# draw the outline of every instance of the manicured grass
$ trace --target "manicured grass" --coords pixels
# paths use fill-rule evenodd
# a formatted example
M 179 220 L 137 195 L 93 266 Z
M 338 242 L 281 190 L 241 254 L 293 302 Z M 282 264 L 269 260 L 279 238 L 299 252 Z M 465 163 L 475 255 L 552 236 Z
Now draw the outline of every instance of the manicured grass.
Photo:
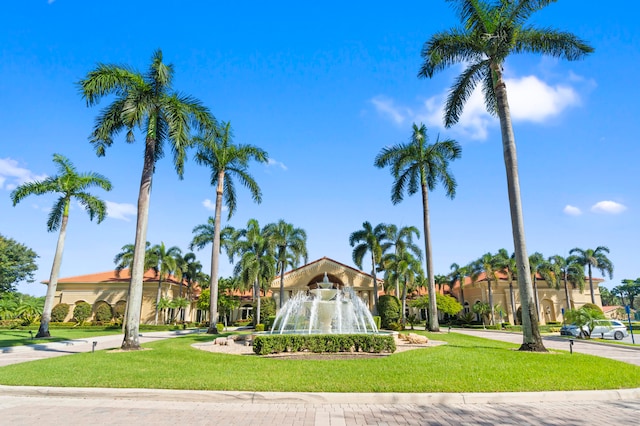
M 408 351 L 381 358 L 330 360 L 283 359 L 219 354 L 203 351 L 190 347 L 192 343 L 212 340 L 210 335 L 193 335 L 165 340 L 144 345 L 152 350 L 129 352 L 100 351 L 19 364 L 0 368 L 0 383 L 6 385 L 151 388 L 258 391 L 339 392 L 477 392 L 611 389 L 640 387 L 640 367 L 606 359 L 561 351 L 546 353 L 524 353 L 516 351 L 517 345 L 456 334 L 426 334 L 434 340 L 447 340 L 447 345 Z
M 117 328 L 99 327 L 94 327 L 82 329 L 70 328 L 50 329 L 51 338 L 31 338 L 30 332 L 31 330 L 34 337 L 37 333 L 37 328 L 32 330 L 18 329 L 8 329 L 0 330 L 0 347 L 16 346 L 34 344 L 38 344 L 74 339 L 81 339 L 98 336 L 118 334 L 122 333 L 121 329 Z

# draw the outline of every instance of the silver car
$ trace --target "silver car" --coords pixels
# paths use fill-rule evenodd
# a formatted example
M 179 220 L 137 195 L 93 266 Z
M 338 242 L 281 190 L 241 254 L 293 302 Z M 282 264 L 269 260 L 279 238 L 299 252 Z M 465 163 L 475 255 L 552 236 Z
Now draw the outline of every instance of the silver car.
M 615 320 L 595 320 L 594 323 L 595 325 L 591 334 L 591 338 L 612 338 L 616 340 L 621 340 L 629 335 L 626 326 L 622 322 Z

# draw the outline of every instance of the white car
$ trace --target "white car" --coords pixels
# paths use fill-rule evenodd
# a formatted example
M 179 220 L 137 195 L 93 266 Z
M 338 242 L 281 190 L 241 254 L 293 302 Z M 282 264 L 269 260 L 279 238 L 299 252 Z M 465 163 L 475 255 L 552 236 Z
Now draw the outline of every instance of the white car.
M 595 327 L 591 333 L 591 338 L 612 338 L 616 340 L 621 340 L 629 335 L 627 328 L 622 322 L 615 320 L 594 320 Z

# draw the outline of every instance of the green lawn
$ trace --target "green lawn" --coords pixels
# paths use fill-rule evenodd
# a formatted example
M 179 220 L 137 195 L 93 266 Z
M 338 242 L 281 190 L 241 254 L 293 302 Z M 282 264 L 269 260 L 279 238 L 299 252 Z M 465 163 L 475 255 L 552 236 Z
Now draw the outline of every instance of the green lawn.
M 130 352 L 100 351 L 14 365 L 0 368 L 0 384 L 11 385 L 97 387 L 160 388 L 210 390 L 328 392 L 474 392 L 612 389 L 640 387 L 640 367 L 606 359 L 561 351 L 546 353 L 524 353 L 516 351 L 517 345 L 456 334 L 426 334 L 435 340 L 447 340 L 447 345 L 409 351 L 382 358 L 339 360 L 320 360 L 284 359 L 218 354 L 191 348 L 192 343 L 212 340 L 210 335 L 193 335 L 165 340 L 144 345 L 152 350 Z
M 83 339 L 98 336 L 118 334 L 122 333 L 121 329 L 117 328 L 97 327 L 89 328 L 68 328 L 50 329 L 51 338 L 44 338 L 32 339 L 29 330 L 34 337 L 37 333 L 37 327 L 31 330 L 19 329 L 6 329 L 0 330 L 0 347 L 16 346 L 34 344 L 38 344 L 74 339 Z

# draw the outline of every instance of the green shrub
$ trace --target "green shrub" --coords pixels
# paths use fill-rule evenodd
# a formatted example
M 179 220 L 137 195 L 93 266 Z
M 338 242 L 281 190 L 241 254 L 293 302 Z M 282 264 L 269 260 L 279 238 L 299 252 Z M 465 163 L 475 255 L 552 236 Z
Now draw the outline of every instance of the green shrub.
M 274 315 L 270 315 L 266 320 L 265 325 L 265 329 L 270 330 L 272 327 L 275 321 L 276 316 Z
M 373 315 L 373 319 L 377 329 L 381 329 L 381 317 L 378 315 L 374 316 Z
M 68 304 L 64 303 L 60 303 L 53 307 L 51 313 L 51 322 L 63 322 L 66 318 L 69 312 L 70 307 Z
M 126 307 L 126 303 L 122 303 L 118 302 L 113 308 L 113 318 L 117 320 L 122 319 L 124 316 L 125 311 Z
M 219 333 L 223 332 L 224 330 L 224 324 L 220 323 L 216 323 L 216 327 Z
M 75 307 L 73 313 L 73 318 L 81 325 L 86 319 L 90 317 L 91 313 L 91 305 L 86 302 L 79 302 Z
M 253 349 L 256 354 L 263 355 L 285 352 L 300 352 L 307 351 L 317 353 L 327 352 L 331 353 L 342 352 L 365 352 L 369 353 L 394 352 L 396 348 L 393 336 L 389 335 L 363 334 L 341 334 L 307 335 L 283 334 L 284 335 L 268 334 L 254 337 L 253 344 Z
M 601 313 L 603 312 L 601 308 L 598 306 L 594 304 L 590 303 L 586 303 L 581 307 L 585 309 L 593 310 L 597 311 Z
M 100 302 L 95 310 L 95 316 L 94 314 L 95 321 L 102 323 L 106 322 L 110 322 L 113 318 L 112 308 L 109 304 L 105 302 Z
M 388 329 L 390 328 L 390 324 L 397 323 L 400 318 L 401 305 L 397 297 L 390 295 L 384 295 L 379 297 L 379 314 L 381 318 L 381 328 Z
M 261 298 L 260 314 L 260 318 L 258 319 L 258 323 L 262 324 L 266 323 L 269 316 L 275 316 L 276 312 L 276 304 L 275 299 L 268 297 Z M 257 310 L 257 303 L 253 303 L 253 309 L 255 313 Z
M 265 325 L 263 324 L 257 324 L 255 327 L 255 331 L 261 332 L 265 330 Z

